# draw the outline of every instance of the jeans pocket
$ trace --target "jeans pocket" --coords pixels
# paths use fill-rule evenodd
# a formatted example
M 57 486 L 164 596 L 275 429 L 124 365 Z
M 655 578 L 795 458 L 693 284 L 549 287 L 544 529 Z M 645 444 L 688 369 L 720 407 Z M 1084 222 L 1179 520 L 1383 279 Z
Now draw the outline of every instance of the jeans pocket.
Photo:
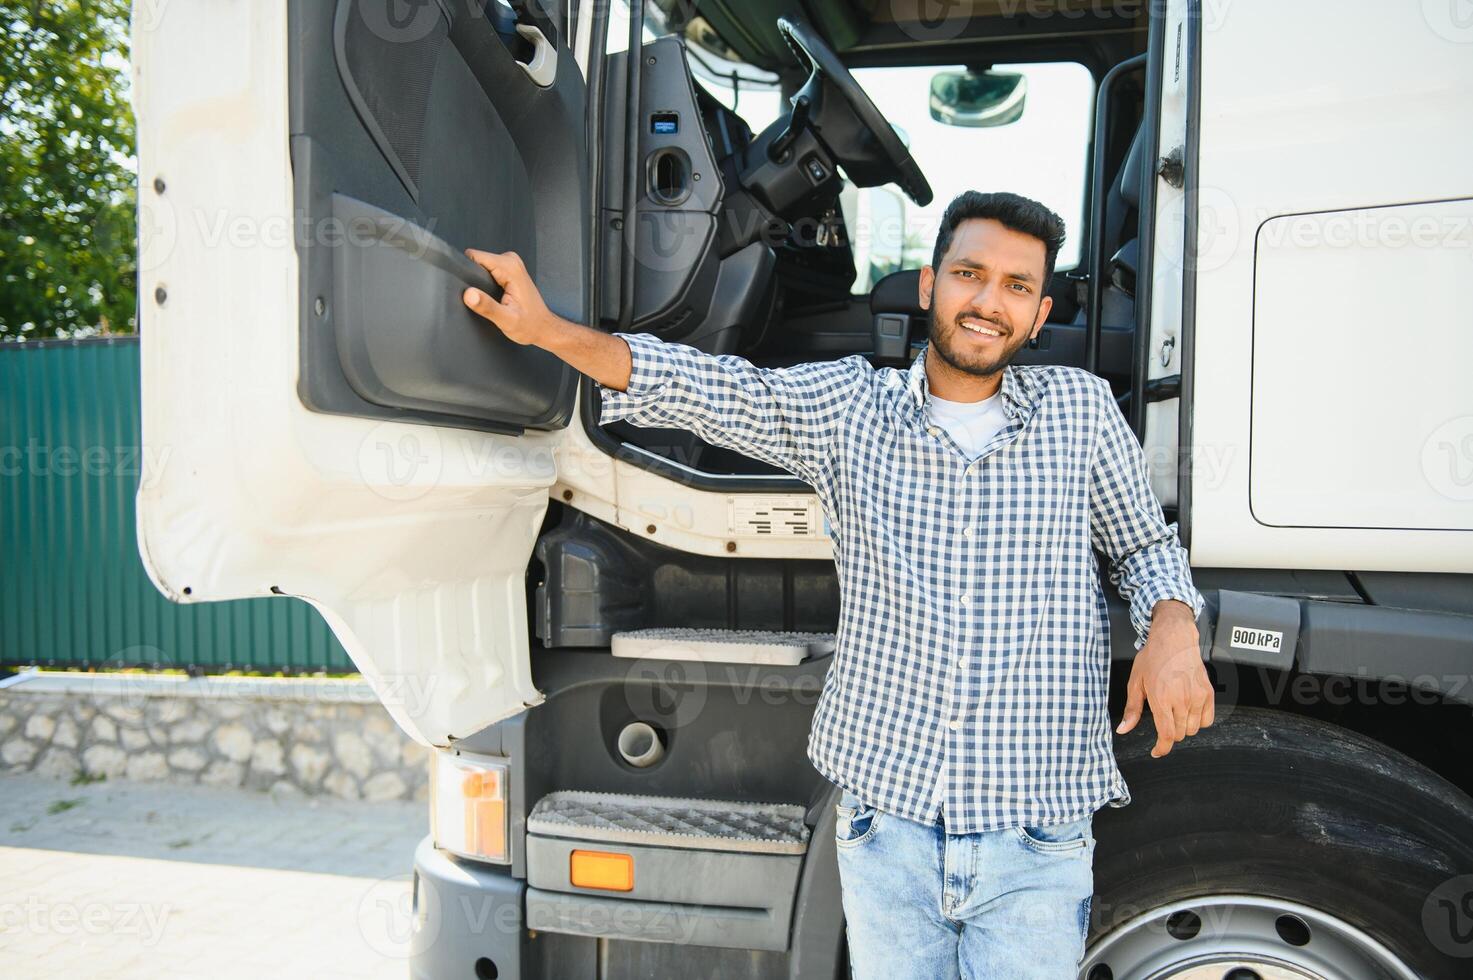
M 1016 826 L 1015 830 L 1020 841 L 1034 851 L 1053 853 L 1072 853 L 1085 851 L 1094 841 L 1092 834 L 1092 816 L 1087 816 L 1076 820 L 1047 824 Z
M 836 815 L 835 842 L 838 847 L 850 847 L 857 846 L 871 839 L 876 831 L 880 814 L 877 808 L 863 804 L 846 792 L 836 806 Z

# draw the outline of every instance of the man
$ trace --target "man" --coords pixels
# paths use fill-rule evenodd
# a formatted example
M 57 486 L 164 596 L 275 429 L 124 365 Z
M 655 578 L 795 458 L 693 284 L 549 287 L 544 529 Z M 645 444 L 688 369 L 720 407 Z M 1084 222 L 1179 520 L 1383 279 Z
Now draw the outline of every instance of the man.
M 711 355 L 646 334 L 604 333 L 551 315 L 517 257 L 470 251 L 506 291 L 499 302 L 472 288 L 464 301 L 519 343 L 543 346 L 599 384 L 602 422 L 624 417 L 639 425 L 683 428 L 788 469 L 814 487 L 830 520 L 842 598 L 837 647 L 813 721 L 807 757 L 840 788 L 836 840 L 851 961 L 857 977 L 1075 978 L 1084 951 L 1093 881 L 1092 814 L 1101 806 L 1125 807 L 1131 796 L 1114 760 L 1108 710 L 1108 620 L 1093 549 L 1110 558 L 1110 577 L 1129 604 L 1137 640 L 1121 734 L 1133 729 L 1148 701 L 1157 732 L 1154 758 L 1213 721 L 1212 691 L 1199 652 L 1195 618 L 1203 607 L 1182 548 L 1150 488 L 1142 452 L 1104 381 L 1076 368 L 1008 363 L 1042 327 L 1052 305 L 1046 291 L 1064 231 L 1057 214 L 1014 194 L 967 192 L 947 207 L 931 264 L 921 271 L 919 303 L 930 312 L 929 343 L 907 370 L 873 368 L 862 355 L 780 369 L 758 368 L 737 355 Z

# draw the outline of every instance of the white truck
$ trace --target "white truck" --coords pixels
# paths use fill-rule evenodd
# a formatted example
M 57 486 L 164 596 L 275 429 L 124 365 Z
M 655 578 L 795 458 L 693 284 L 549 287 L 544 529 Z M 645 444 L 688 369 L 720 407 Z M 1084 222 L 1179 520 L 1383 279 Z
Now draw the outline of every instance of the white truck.
M 894 184 L 920 216 L 961 159 L 967 186 L 1000 190 L 1060 167 L 1079 200 L 1049 322 L 1020 362 L 1072 364 L 1107 377 L 1140 438 L 1204 595 L 1203 654 L 1219 690 L 1216 724 L 1154 760 L 1148 723 L 1117 740 L 1134 805 L 1097 814 L 1094 914 L 1082 977 L 1104 978 L 1449 978 L 1473 975 L 1473 775 L 1466 760 L 1473 687 L 1473 22 L 1460 2 L 1003 0 L 937 6 L 920 0 L 659 0 L 643 10 L 580 0 L 137 0 L 133 45 L 139 142 L 144 442 L 171 464 L 138 494 L 139 547 L 157 587 L 179 603 L 286 594 L 316 606 L 404 732 L 433 749 L 432 831 L 414 854 L 413 977 L 826 977 L 846 974 L 831 787 L 806 762 L 807 726 L 832 661 L 839 598 L 824 514 L 809 486 L 730 445 L 600 420 L 595 388 L 544 351 L 514 345 L 462 307 L 464 286 L 493 287 L 462 249 L 517 250 L 561 315 L 776 366 L 859 353 L 898 371 L 926 338 L 912 266 L 853 293 L 855 243 L 839 195 Z M 880 69 L 925 73 L 917 111 L 908 147 L 865 92 Z M 1082 79 L 1079 113 L 1053 116 L 1047 66 Z M 781 111 L 759 126 L 741 115 L 765 78 Z M 1133 653 L 1124 612 L 1109 584 L 1116 660 Z M 1128 662 L 1111 673 L 1117 712 Z

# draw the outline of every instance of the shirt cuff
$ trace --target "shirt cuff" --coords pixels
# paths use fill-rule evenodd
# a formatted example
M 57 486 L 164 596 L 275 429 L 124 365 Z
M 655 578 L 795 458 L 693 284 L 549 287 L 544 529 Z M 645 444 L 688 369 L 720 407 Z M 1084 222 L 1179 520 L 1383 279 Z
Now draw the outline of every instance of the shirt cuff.
M 630 333 L 616 332 L 611 335 L 624 338 L 631 352 L 631 375 L 627 388 L 623 391 L 603 385 L 595 379 L 593 384 L 599 393 L 600 413 L 598 424 L 602 425 L 625 418 L 653 404 L 658 397 L 667 372 L 662 357 L 663 341 L 649 333 Z
M 1190 582 L 1177 581 L 1170 578 L 1155 578 L 1142 585 L 1132 597 L 1132 617 L 1135 621 L 1137 636 L 1135 649 L 1140 650 L 1145 644 L 1151 624 L 1154 608 L 1158 602 L 1168 599 L 1175 599 L 1191 607 L 1194 620 L 1199 618 L 1205 606 L 1205 597 Z
M 1145 617 L 1149 623 L 1156 604 L 1165 599 L 1177 599 L 1192 608 L 1194 618 L 1200 614 L 1205 604 L 1205 599 L 1197 589 L 1168 581 L 1158 580 L 1149 583 L 1140 590 L 1137 597 Z

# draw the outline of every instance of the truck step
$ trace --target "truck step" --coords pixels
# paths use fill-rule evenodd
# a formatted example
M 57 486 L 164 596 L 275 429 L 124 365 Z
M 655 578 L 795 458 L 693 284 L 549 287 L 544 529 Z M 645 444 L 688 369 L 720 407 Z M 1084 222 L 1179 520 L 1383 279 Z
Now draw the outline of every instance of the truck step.
M 817 657 L 832 653 L 835 647 L 835 633 L 708 629 L 673 627 L 656 627 L 614 633 L 611 644 L 613 655 L 619 657 L 794 666 L 811 657 Z
M 556 791 L 541 798 L 527 817 L 526 830 L 530 834 L 592 842 L 614 842 L 658 847 L 774 854 L 801 854 L 806 852 L 810 831 L 804 821 L 805 806 L 794 804 L 755 803 L 580 791 Z

